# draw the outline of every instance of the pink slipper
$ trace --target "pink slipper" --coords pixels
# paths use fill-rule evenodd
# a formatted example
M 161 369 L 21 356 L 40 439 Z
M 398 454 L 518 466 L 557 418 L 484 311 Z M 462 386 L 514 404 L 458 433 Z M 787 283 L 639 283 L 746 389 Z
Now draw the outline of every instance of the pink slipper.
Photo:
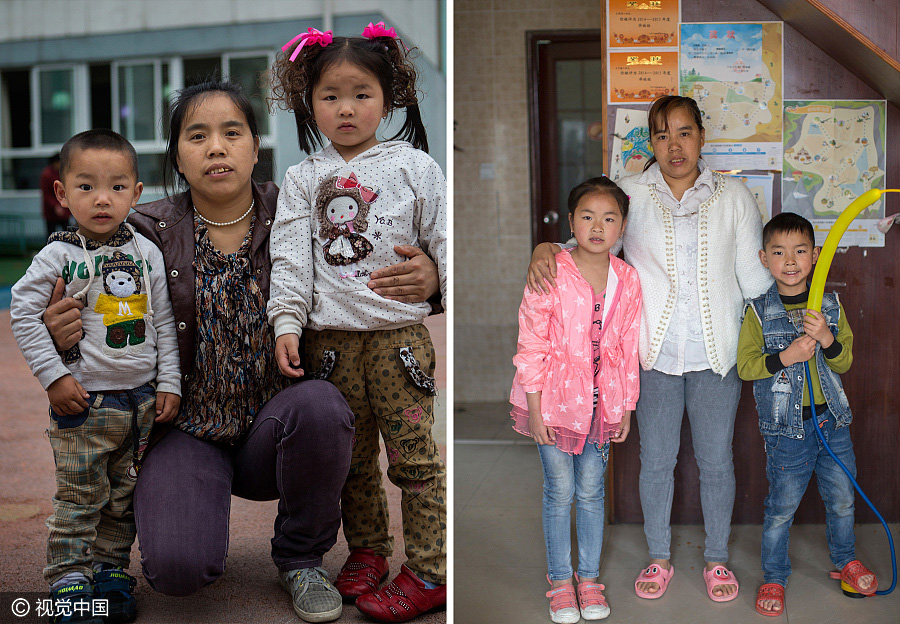
M 716 602 L 724 602 L 732 600 L 737 597 L 739 590 L 739 585 L 733 574 L 722 565 L 717 565 L 711 571 L 703 570 L 703 576 L 707 587 L 707 591 L 710 599 Z M 717 586 L 728 586 L 732 584 L 735 588 L 735 592 L 729 595 L 725 594 L 717 597 L 713 592 L 713 588 Z
M 656 599 L 661 597 L 665 592 L 669 582 L 674 575 L 674 566 L 670 564 L 668 571 L 657 564 L 651 564 L 649 567 L 641 571 L 635 582 L 635 592 L 638 597 L 649 599 Z M 652 582 L 658 584 L 659 588 L 657 592 L 653 593 L 641 590 L 637 587 L 637 583 Z

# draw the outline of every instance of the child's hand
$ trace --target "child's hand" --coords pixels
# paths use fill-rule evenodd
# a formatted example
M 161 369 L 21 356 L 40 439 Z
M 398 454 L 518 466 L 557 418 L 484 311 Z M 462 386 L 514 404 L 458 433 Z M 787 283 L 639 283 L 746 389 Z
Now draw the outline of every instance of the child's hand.
M 610 439 L 611 442 L 618 443 L 624 442 L 630 431 L 630 423 L 632 412 L 631 410 L 626 410 L 622 420 L 619 424 L 618 428 Z
M 165 392 L 158 392 L 156 398 L 156 410 L 157 416 L 154 422 L 169 422 L 177 415 L 180 404 L 181 397 L 177 394 Z
M 810 336 L 804 334 L 796 339 L 785 349 L 780 354 L 781 362 L 787 367 L 799 362 L 805 362 L 812 358 L 815 352 L 816 340 Z
M 824 348 L 828 348 L 834 341 L 834 337 L 830 330 L 824 317 L 819 311 L 813 310 L 807 310 L 807 315 L 805 315 L 803 320 L 804 330 L 806 334 L 814 339 Z
M 527 272 L 527 285 L 530 292 L 548 294 L 551 290 L 556 288 L 555 279 L 557 272 L 555 253 L 560 252 L 560 247 L 552 243 L 541 243 L 533 250 L 532 259 Z
M 555 445 L 556 434 L 554 430 L 548 426 L 544 425 L 542 416 L 539 411 L 529 409 L 529 431 L 538 444 L 543 445 Z
M 89 405 L 87 401 L 89 396 L 80 383 L 76 381 L 72 375 L 66 375 L 52 382 L 47 390 L 49 402 L 54 412 L 61 415 L 75 415 L 85 410 Z
M 300 368 L 299 347 L 299 336 L 296 334 L 283 334 L 276 339 L 275 355 L 278 366 L 283 375 L 293 378 L 298 378 L 304 376 L 304 370 Z

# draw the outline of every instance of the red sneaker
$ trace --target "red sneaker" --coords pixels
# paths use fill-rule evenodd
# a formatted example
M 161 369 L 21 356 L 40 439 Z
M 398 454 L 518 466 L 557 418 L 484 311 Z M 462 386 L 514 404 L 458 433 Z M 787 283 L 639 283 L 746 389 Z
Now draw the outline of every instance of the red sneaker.
M 372 548 L 358 548 L 352 550 L 336 579 L 334 585 L 345 600 L 351 602 L 363 595 L 375 592 L 378 588 L 379 584 L 385 580 L 389 573 L 389 566 L 385 557 L 375 554 Z
M 363 613 L 381 622 L 406 622 L 426 612 L 444 607 L 446 603 L 446 586 L 442 585 L 430 590 L 405 564 L 396 578 L 382 589 L 373 593 L 364 595 L 357 599 L 356 606 Z

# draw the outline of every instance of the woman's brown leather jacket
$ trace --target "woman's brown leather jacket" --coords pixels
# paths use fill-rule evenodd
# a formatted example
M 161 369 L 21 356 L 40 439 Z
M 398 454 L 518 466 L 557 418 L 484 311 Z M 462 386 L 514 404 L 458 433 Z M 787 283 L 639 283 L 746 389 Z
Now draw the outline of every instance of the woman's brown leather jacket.
M 161 249 L 165 263 L 165 270 L 176 323 L 182 378 L 182 397 L 186 394 L 193 366 L 196 329 L 195 292 L 195 276 L 193 265 L 195 250 L 192 204 L 189 191 L 174 196 L 137 206 L 127 220 L 138 232 L 147 237 Z M 262 184 L 252 182 L 252 189 L 255 202 L 256 218 L 250 255 L 251 268 L 255 273 L 264 297 L 268 300 L 271 268 L 271 261 L 269 253 L 269 236 L 275 213 L 278 188 L 272 181 Z

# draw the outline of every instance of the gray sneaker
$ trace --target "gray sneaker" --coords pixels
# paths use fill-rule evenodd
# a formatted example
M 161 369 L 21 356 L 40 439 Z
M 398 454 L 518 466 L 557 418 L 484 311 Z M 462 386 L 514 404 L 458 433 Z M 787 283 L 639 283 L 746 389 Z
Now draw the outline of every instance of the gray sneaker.
M 281 586 L 292 595 L 293 609 L 302 620 L 313 623 L 330 622 L 338 619 L 342 612 L 342 599 L 338 591 L 328 580 L 326 571 L 319 567 L 292 570 L 285 572 L 279 572 L 278 577 Z

